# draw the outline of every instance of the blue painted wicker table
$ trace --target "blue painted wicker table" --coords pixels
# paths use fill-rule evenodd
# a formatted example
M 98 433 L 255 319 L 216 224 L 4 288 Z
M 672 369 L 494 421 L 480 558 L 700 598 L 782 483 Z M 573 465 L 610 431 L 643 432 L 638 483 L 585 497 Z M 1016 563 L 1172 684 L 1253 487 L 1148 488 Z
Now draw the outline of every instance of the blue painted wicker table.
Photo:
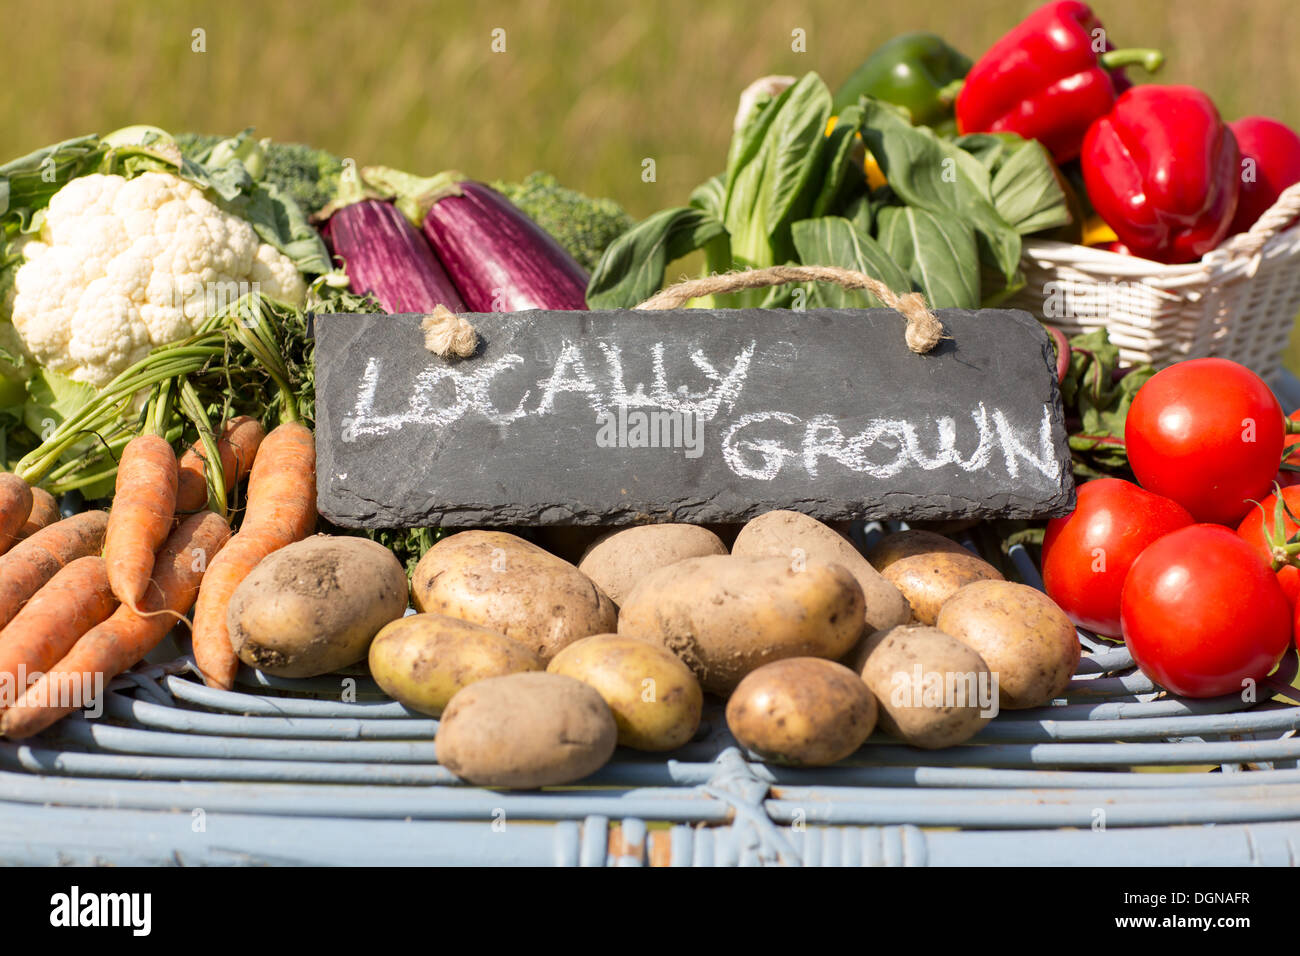
M 605 768 L 579 785 L 531 793 L 489 791 L 465 785 L 436 763 L 436 723 L 386 699 L 364 672 L 298 681 L 277 680 L 244 669 L 234 693 L 205 688 L 195 677 L 187 655 L 149 665 L 110 684 L 102 717 L 71 716 L 29 742 L 0 741 L 0 861 L 29 864 L 275 864 L 674 865 L 1107 865 L 1296 864 L 1300 859 L 1300 705 L 1294 649 L 1252 704 L 1236 697 L 1191 701 L 1164 694 L 1136 669 L 1127 650 L 1081 633 L 1085 654 L 1064 698 L 1035 711 L 1004 712 L 967 745 L 927 753 L 874 736 L 855 756 L 832 768 L 802 770 L 765 764 L 737 748 L 715 703 L 693 742 L 666 758 L 620 750 Z M 1025 583 L 1042 585 L 1029 553 L 1017 546 L 1010 555 Z M 1300 407 L 1299 383 L 1288 378 L 1283 404 Z

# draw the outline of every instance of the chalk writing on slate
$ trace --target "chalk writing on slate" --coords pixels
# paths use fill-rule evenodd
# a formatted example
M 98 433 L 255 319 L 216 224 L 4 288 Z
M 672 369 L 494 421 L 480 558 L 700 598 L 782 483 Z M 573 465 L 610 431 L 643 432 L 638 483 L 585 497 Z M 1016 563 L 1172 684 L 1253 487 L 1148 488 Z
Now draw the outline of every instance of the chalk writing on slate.
M 423 349 L 418 315 L 322 315 L 315 318 L 319 511 L 335 524 L 351 527 L 468 526 L 742 521 L 775 508 L 791 508 L 823 519 L 886 518 L 1040 517 L 1067 513 L 1074 505 L 1070 459 L 1050 339 L 1024 312 L 940 310 L 948 338 L 926 356 L 911 353 L 903 341 L 903 317 L 889 310 L 682 310 L 665 312 L 533 312 L 468 316 L 482 337 L 477 355 L 462 361 L 441 360 Z

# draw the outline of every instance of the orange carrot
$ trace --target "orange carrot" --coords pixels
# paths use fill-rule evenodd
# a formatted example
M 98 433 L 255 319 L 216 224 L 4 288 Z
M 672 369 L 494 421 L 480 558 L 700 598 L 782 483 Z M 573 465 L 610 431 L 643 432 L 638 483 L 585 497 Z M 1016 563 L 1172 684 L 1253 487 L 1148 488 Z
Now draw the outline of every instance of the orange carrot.
M 60 520 L 61 514 L 58 502 L 50 493 L 39 487 L 33 486 L 31 492 L 33 501 L 28 520 L 20 530 L 17 536 L 19 540 L 23 540 L 45 527 Z
M 54 523 L 21 542 L 0 558 L 0 627 L 7 625 L 29 599 L 65 565 L 83 556 L 97 554 L 102 550 L 109 515 L 102 511 L 88 511 Z
M 226 421 L 217 442 L 227 491 L 231 490 L 248 474 L 265 433 L 260 423 L 250 416 L 239 416 Z M 208 497 L 203 444 L 196 443 L 183 454 L 179 462 L 178 488 L 175 512 L 179 517 L 206 508 Z
M 250 475 L 245 516 L 239 531 L 208 569 L 200 590 L 194 614 L 193 645 L 197 667 L 209 686 L 231 689 L 239 663 L 231 644 L 227 626 L 227 609 L 236 588 L 260 561 L 273 552 L 310 535 L 315 528 L 316 510 L 314 435 L 308 428 L 298 423 L 282 423 L 263 440 Z
M 124 605 L 77 640 L 72 649 L 25 691 L 0 721 L 0 734 L 16 740 L 37 733 L 69 712 L 89 705 L 88 686 L 97 688 L 99 679 L 104 684 L 142 659 L 169 633 L 177 618 L 192 608 L 204 571 L 228 539 L 231 531 L 224 519 L 209 511 L 186 518 L 166 540 L 154 563 L 154 572 L 137 613 Z M 81 700 L 66 699 L 59 689 L 81 688 Z
M 4 554 L 17 542 L 19 533 L 29 517 L 33 502 L 31 488 L 23 479 L 11 473 L 0 473 L 0 555 Z
M 86 632 L 109 617 L 118 605 L 111 593 L 103 560 L 98 556 L 85 556 L 68 563 L 51 578 L 0 633 L 0 689 L 12 689 L 19 693 L 36 677 L 58 662 Z M 0 710 L 15 700 L 18 694 L 0 693 Z
M 119 601 L 129 607 L 137 607 L 144 596 L 153 568 L 155 553 L 170 534 L 176 504 L 178 477 L 176 457 L 169 443 L 159 435 L 146 433 L 133 438 L 126 446 L 119 462 L 114 497 L 105 539 L 104 556 L 112 591 Z

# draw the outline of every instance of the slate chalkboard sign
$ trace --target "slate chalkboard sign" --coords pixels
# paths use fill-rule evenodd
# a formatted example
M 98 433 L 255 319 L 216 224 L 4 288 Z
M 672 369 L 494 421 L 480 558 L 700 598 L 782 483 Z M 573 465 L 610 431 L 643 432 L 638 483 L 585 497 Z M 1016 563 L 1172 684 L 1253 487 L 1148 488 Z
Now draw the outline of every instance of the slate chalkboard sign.
M 315 319 L 319 512 L 346 528 L 742 521 L 772 509 L 790 508 L 821 519 L 880 518 L 1044 517 L 1067 513 L 1074 505 L 1074 486 L 1050 339 L 1027 313 L 1012 311 L 939 310 L 948 337 L 925 356 L 906 349 L 902 316 L 890 310 L 682 310 L 479 314 L 468 317 L 481 334 L 477 354 L 460 362 L 441 359 L 424 350 L 419 315 L 319 315 Z

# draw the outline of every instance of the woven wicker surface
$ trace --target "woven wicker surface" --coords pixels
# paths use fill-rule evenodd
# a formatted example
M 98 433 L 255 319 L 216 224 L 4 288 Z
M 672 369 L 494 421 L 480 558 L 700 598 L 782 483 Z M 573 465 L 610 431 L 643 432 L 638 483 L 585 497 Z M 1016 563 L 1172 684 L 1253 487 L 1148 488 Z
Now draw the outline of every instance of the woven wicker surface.
M 795 769 L 766 764 L 739 748 L 714 705 L 694 741 L 665 758 L 620 750 L 608 766 L 578 785 L 530 793 L 504 793 L 467 786 L 436 763 L 436 722 L 385 699 L 365 674 L 286 682 L 243 670 L 236 692 L 213 691 L 196 680 L 185 656 L 114 682 L 101 719 L 72 716 L 31 742 L 0 742 L 0 861 L 31 863 L 416 863 L 641 865 L 1070 863 L 1288 862 L 1300 854 L 1300 705 L 1271 695 L 1290 694 L 1297 663 L 1293 650 L 1255 704 L 1236 697 L 1190 702 L 1163 693 L 1134 668 L 1128 651 L 1085 635 L 1082 663 L 1065 696 L 1049 708 L 1003 713 L 967 745 L 940 751 L 917 751 L 876 734 L 856 755 L 831 768 Z M 1012 556 L 1026 581 L 1041 583 L 1027 553 L 1017 547 Z

